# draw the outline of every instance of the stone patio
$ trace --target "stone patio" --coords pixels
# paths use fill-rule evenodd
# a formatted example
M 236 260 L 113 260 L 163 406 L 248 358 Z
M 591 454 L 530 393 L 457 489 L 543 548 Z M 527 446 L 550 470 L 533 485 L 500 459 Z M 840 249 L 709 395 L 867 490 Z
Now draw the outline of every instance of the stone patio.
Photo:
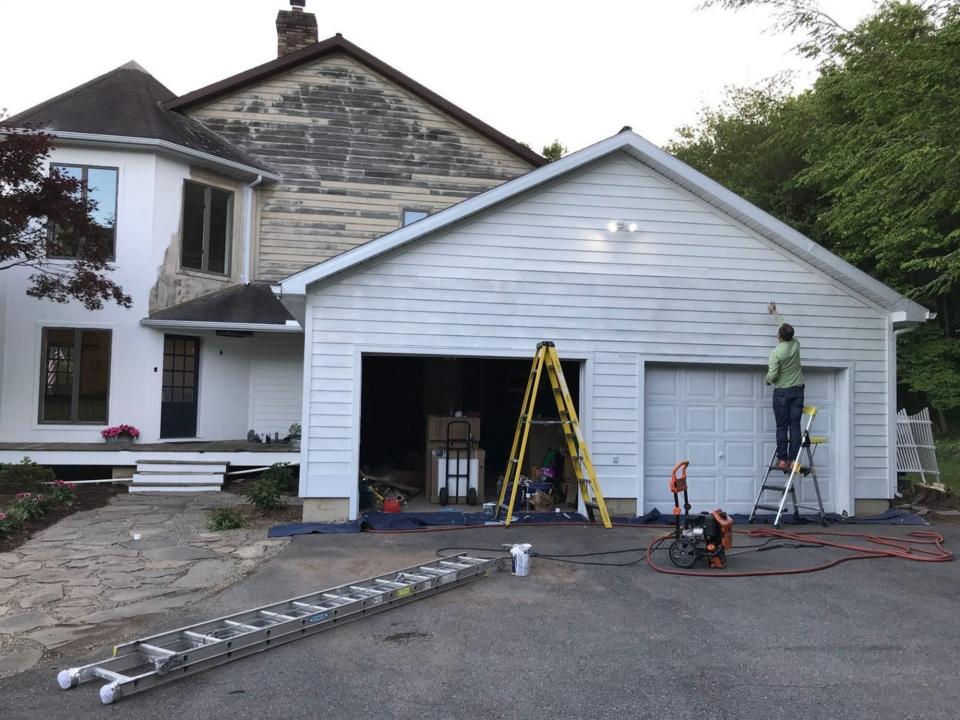
M 207 513 L 219 507 L 241 504 L 242 498 L 228 493 L 178 494 L 161 495 L 118 495 L 105 507 L 74 514 L 42 532 L 12 552 L 0 554 L 0 677 L 28 669 L 45 657 L 67 651 L 75 654 L 94 645 L 108 645 L 134 637 L 146 618 L 181 607 L 213 594 L 240 579 L 278 552 L 288 540 L 266 540 L 267 520 L 245 529 L 216 532 L 207 531 Z

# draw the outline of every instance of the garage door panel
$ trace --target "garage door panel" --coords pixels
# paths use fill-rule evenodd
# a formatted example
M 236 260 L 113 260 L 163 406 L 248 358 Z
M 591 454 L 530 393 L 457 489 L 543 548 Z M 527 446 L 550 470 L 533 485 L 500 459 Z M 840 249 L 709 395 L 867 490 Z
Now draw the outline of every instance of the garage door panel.
M 714 400 L 719 399 L 720 394 L 719 383 L 719 373 L 715 370 L 709 369 L 688 369 L 684 371 L 685 382 L 680 384 L 683 389 L 683 397 L 687 399 L 707 399 Z
M 752 402 L 757 399 L 758 389 L 756 382 L 756 373 L 748 370 L 731 370 L 723 373 L 722 377 L 723 387 L 723 398 L 728 402 L 748 401 Z
M 725 476 L 725 484 L 724 503 L 742 503 L 751 504 L 755 498 L 756 491 L 755 486 L 755 478 L 751 475 L 746 475 L 742 476 Z
M 706 406 L 696 405 L 684 407 L 684 424 L 683 428 L 686 433 L 714 433 L 718 432 L 717 413 L 718 408 L 715 406 Z
M 651 468 L 660 467 L 672 468 L 678 461 L 680 445 L 680 440 L 678 438 L 667 440 L 648 440 L 645 447 L 645 464 Z
M 680 370 L 671 368 L 663 368 L 661 372 L 647 375 L 645 383 L 645 393 L 646 397 L 651 399 L 664 398 L 670 398 L 675 399 L 679 398 L 679 380 Z
M 717 450 L 718 442 L 714 440 L 686 440 L 683 444 L 685 452 L 683 457 L 677 460 L 689 460 L 691 466 L 695 466 L 700 470 L 713 470 L 717 468 Z
M 729 512 L 746 513 L 750 510 L 766 466 L 775 449 L 775 422 L 772 410 L 772 388 L 765 385 L 762 369 L 648 364 L 646 369 L 644 402 L 646 419 L 644 469 L 645 510 L 657 507 L 663 512 L 673 504 L 666 485 L 671 469 L 679 460 L 690 460 L 689 476 L 690 498 L 696 512 L 720 506 Z M 838 385 L 834 373 L 810 370 L 807 374 L 807 403 L 818 405 L 819 413 L 814 424 L 814 434 L 835 435 L 835 395 Z M 816 457 L 822 494 L 828 511 L 831 507 L 835 446 L 828 444 L 819 448 Z M 815 502 L 812 486 L 807 480 L 797 485 L 801 502 L 808 504 Z
M 723 467 L 733 469 L 747 469 L 752 470 L 757 467 L 757 443 L 752 441 L 748 442 L 744 441 L 723 441 Z
M 755 436 L 757 431 L 757 412 L 755 407 L 751 406 L 724 406 L 722 410 L 723 423 L 722 424 L 722 431 L 727 434 L 735 434 L 740 433 Z
M 671 405 L 656 403 L 649 403 L 645 409 L 645 429 L 648 434 L 661 432 L 670 433 L 680 433 L 680 415 L 681 409 L 678 404 Z

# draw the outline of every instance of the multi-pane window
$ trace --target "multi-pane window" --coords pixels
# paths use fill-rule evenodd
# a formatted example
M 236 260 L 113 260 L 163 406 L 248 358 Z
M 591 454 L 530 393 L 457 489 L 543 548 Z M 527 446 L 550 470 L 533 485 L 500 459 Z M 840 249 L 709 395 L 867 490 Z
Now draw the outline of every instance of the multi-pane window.
M 110 330 L 94 330 L 78 328 L 44 328 L 42 338 L 41 390 L 39 417 L 40 423 L 106 423 L 108 418 L 108 399 L 110 374 L 111 334 Z
M 181 267 L 228 275 L 233 196 L 232 192 L 190 181 L 185 181 L 184 186 L 182 248 Z
M 56 164 L 52 166 L 62 175 L 76 179 L 81 182 L 81 195 L 84 200 L 91 200 L 97 203 L 91 214 L 94 225 L 98 228 L 107 249 L 107 256 L 112 259 L 115 255 L 118 172 L 117 168 Z M 48 252 L 51 257 L 76 257 L 79 244 L 90 238 L 77 237 L 71 228 L 54 225 L 51 229 L 50 247 Z
M 429 212 L 423 210 L 409 209 L 404 209 L 402 212 L 402 226 L 405 226 L 425 218 L 429 215 Z

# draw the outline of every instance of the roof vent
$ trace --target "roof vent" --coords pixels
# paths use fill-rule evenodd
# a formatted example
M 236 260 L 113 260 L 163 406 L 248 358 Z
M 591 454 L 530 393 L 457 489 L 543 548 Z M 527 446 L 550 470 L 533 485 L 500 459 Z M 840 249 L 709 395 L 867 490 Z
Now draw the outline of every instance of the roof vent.
M 314 44 L 318 42 L 318 35 L 316 15 L 304 12 L 305 0 L 290 0 L 291 10 L 282 10 L 278 12 L 276 23 L 278 38 L 278 56 L 283 56 Z

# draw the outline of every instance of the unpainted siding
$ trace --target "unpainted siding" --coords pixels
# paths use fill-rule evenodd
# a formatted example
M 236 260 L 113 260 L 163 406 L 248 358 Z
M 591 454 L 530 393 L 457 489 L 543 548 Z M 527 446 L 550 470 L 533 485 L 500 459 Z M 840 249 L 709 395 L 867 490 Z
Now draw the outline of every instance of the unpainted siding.
M 282 175 L 283 182 L 262 186 L 255 277 L 264 280 L 278 280 L 399 227 L 403 207 L 434 212 L 526 172 L 530 166 L 353 59 L 337 53 L 191 110 L 190 114 Z
M 765 305 L 773 299 L 797 328 L 807 367 L 848 364 L 854 369 L 854 415 L 853 459 L 857 497 L 888 496 L 887 318 L 884 313 L 812 270 L 632 158 L 619 153 L 507 205 L 320 285 L 310 292 L 307 325 L 311 371 L 308 438 L 309 467 L 302 495 L 351 497 L 355 487 L 351 474 L 356 433 L 353 410 L 358 382 L 355 358 L 357 350 L 466 354 L 499 351 L 529 358 L 538 340 L 555 340 L 562 357 L 590 357 L 592 393 L 591 431 L 596 467 L 608 497 L 636 497 L 641 471 L 642 361 L 715 362 L 753 366 L 763 373 L 776 331 Z M 636 233 L 607 231 L 610 220 L 636 221 Z

